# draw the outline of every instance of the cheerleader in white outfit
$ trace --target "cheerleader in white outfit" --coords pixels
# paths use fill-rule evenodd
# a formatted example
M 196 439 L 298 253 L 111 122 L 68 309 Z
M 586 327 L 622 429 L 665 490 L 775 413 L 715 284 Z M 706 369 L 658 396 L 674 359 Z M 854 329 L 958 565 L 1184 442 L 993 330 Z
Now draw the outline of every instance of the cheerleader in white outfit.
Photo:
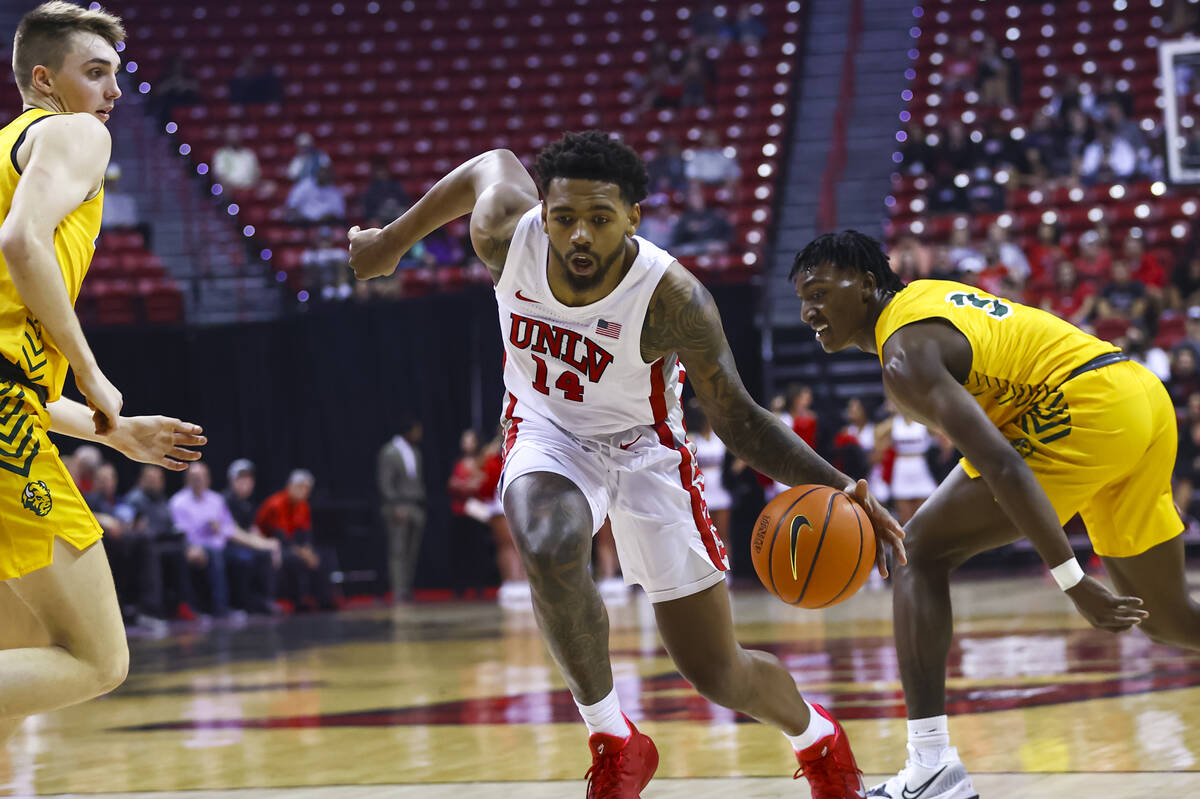
M 890 439 L 895 456 L 891 482 L 891 495 L 895 503 L 897 520 L 903 524 L 910 520 L 920 506 L 934 491 L 936 483 L 926 460 L 926 453 L 934 442 L 929 430 L 919 422 L 910 421 L 898 413 L 891 417 Z

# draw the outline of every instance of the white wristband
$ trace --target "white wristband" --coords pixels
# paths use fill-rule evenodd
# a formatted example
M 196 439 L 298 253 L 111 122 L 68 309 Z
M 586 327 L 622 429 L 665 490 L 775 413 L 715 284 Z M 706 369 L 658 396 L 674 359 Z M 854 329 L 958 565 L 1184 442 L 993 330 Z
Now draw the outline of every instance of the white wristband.
M 1085 575 L 1083 570 L 1076 559 L 1073 557 L 1058 566 L 1051 569 L 1050 572 L 1057 583 L 1061 590 L 1066 591 L 1074 587 L 1083 580 Z

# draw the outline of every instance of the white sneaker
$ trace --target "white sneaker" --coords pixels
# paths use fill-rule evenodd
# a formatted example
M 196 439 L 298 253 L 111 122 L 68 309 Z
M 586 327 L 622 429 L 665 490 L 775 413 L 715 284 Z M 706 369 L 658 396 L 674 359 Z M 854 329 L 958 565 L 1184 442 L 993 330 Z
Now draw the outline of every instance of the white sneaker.
M 509 609 L 526 609 L 531 608 L 531 591 L 530 584 L 525 581 L 511 581 L 502 583 L 497 594 L 497 598 L 501 607 Z
M 914 747 L 907 745 L 909 757 L 903 770 L 896 776 L 868 791 L 867 796 L 885 799 L 980 799 L 954 747 L 948 747 L 942 753 L 937 764 L 930 768 L 919 764 Z
M 616 577 L 602 579 L 597 586 L 599 592 L 606 605 L 617 606 L 622 606 L 628 604 L 629 598 L 629 588 L 624 582 L 622 578 Z

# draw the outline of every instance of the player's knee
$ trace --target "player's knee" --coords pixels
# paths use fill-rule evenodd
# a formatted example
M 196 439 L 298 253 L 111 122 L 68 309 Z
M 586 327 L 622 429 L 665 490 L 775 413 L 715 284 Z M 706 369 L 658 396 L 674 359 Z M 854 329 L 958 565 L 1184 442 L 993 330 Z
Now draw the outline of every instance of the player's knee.
M 107 694 L 122 684 L 127 677 L 129 668 L 129 652 L 127 644 L 122 640 L 112 651 L 97 659 L 93 666 L 96 673 L 98 694 Z
M 918 516 L 905 526 L 906 537 L 904 542 L 907 558 L 907 566 L 895 570 L 897 578 L 903 575 L 914 576 L 922 571 L 937 570 L 944 570 L 948 571 L 952 569 L 953 553 L 943 542 L 939 545 L 935 532 Z

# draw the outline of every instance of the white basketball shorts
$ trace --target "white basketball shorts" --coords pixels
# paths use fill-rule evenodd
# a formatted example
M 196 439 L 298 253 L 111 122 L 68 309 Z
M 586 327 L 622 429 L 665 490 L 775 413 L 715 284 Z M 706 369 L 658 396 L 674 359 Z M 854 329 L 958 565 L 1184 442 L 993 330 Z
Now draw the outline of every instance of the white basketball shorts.
M 570 434 L 547 420 L 531 418 L 510 421 L 499 495 L 503 498 L 505 490 L 520 476 L 535 472 L 549 472 L 567 478 L 582 491 L 592 510 L 594 535 L 609 517 L 625 582 L 641 584 L 651 602 L 669 601 L 698 593 L 723 580 L 728 563 L 726 552 L 710 518 L 703 496 L 703 477 L 681 431 L 672 431 L 667 424 L 639 427 L 609 436 L 584 438 Z

